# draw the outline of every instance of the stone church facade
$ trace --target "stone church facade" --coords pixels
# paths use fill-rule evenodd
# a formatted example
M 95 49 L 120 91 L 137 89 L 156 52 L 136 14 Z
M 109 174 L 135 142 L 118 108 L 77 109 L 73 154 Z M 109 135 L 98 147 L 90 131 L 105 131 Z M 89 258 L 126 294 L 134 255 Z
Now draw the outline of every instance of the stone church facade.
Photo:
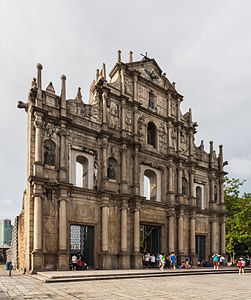
M 169 253 L 174 251 L 179 262 L 183 261 L 186 253 L 190 254 L 194 264 L 200 259 L 208 260 L 213 252 L 225 253 L 225 210 L 223 186 L 224 174 L 223 150 L 221 144 L 217 156 L 211 141 L 209 153 L 205 152 L 203 140 L 198 148 L 194 142 L 197 124 L 193 122 L 191 109 L 183 115 L 179 109 L 184 97 L 178 93 L 174 83 L 170 83 L 154 59 L 144 56 L 142 60 L 134 62 L 130 51 L 128 63 L 122 62 L 119 50 L 117 62 L 110 73 L 108 82 L 104 64 L 90 85 L 89 105 L 83 102 L 80 87 L 74 99 L 66 99 L 66 77 L 61 75 L 61 94 L 56 95 L 52 82 L 43 91 L 42 84 L 42 65 L 37 64 L 37 78 L 33 79 L 27 103 L 19 102 L 17 107 L 26 109 L 28 122 L 27 183 L 20 220 L 24 232 L 19 237 L 19 268 L 34 272 L 41 270 L 68 270 L 72 253 L 80 252 L 92 267 L 101 269 L 130 268 L 140 268 L 142 264 L 142 251 Z

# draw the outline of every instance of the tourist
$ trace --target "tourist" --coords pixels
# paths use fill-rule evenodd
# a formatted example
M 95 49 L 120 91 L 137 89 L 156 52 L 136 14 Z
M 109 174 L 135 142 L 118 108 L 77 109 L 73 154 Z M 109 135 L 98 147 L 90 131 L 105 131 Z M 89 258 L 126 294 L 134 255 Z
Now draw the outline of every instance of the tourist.
M 78 261 L 77 256 L 74 254 L 72 257 L 72 271 L 76 271 L 78 264 L 77 266 Z
M 217 268 L 218 271 L 218 265 L 219 255 L 214 253 L 213 257 L 212 255 L 214 268 L 215 270 Z
M 187 253 L 185 257 L 185 268 L 188 269 L 189 268 L 190 258 L 189 254 Z
M 165 263 L 165 257 L 163 254 L 161 257 L 161 261 L 160 264 L 161 262 L 160 270 L 163 271 L 164 271 Z
M 225 261 L 225 257 L 222 255 L 220 255 L 220 264 L 222 267 Z
M 151 267 L 154 268 L 155 266 L 156 258 L 154 254 L 153 253 L 150 259 L 151 261 Z
M 176 268 L 176 257 L 174 253 L 175 252 L 172 252 L 170 257 L 172 269 L 175 270 Z
M 170 255 L 166 255 L 166 268 L 169 269 L 171 264 L 170 257 Z
M 150 262 L 151 255 L 150 257 L 150 253 L 146 253 L 145 258 L 145 265 L 148 270 Z
M 158 252 L 156 258 L 156 264 L 158 268 L 160 265 L 160 255 Z
M 241 272 L 244 277 L 244 274 L 245 260 L 242 258 L 240 258 L 237 265 L 239 268 L 239 275 L 241 275 Z
M 159 266 L 158 264 L 159 270 L 161 268 L 161 264 L 162 254 L 160 252 L 159 257 Z

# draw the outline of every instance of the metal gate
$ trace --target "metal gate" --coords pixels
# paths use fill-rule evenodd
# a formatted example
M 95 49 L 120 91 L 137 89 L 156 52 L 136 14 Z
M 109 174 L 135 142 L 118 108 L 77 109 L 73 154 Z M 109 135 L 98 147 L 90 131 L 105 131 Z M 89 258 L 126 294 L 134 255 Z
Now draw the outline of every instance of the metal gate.
M 196 254 L 198 255 L 198 259 L 201 263 L 202 260 L 205 260 L 205 238 L 207 238 L 203 235 L 196 235 Z
M 87 262 L 88 266 L 90 267 L 94 267 L 94 226 L 82 225 L 71 225 L 70 228 L 70 235 L 71 251 L 71 255 L 80 253 L 82 256 L 85 262 Z

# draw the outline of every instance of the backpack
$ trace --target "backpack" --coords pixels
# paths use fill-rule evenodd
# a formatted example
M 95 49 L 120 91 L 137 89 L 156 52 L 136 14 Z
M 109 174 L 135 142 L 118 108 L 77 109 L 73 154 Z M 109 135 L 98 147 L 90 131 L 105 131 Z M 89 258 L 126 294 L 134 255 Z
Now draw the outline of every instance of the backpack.
M 240 261 L 239 261 L 237 266 L 240 267 L 242 266 L 242 262 Z

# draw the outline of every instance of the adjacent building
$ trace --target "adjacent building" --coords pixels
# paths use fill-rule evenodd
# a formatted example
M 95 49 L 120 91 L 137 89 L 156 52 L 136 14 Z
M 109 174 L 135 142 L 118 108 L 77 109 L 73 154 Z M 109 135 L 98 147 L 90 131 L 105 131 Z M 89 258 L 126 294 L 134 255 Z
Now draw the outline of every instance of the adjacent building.
M 3 245 L 9 246 L 11 245 L 12 235 L 13 225 L 11 225 L 11 220 L 9 219 L 4 219 L 0 220 L 0 246 L 5 246 Z
M 105 64 L 97 71 L 94 79 L 90 86 L 89 105 L 83 102 L 80 87 L 74 98 L 68 98 L 66 88 L 66 75 L 61 75 L 61 94 L 57 95 L 51 82 L 43 90 L 42 81 L 42 64 L 37 64 L 37 77 L 33 79 L 27 103 L 19 102 L 17 107 L 25 109 L 27 113 L 28 126 L 27 185 L 18 227 L 19 267 L 34 272 L 41 270 L 68 270 L 72 254 L 80 252 L 91 267 L 100 269 L 131 268 L 140 268 L 142 264 L 142 252 L 161 253 L 175 252 L 179 263 L 183 261 L 186 253 L 190 254 L 194 264 L 203 259 L 208 260 L 214 252 L 225 253 L 225 210 L 223 186 L 224 172 L 223 148 L 220 144 L 217 154 L 211 140 L 209 153 L 205 152 L 203 140 L 198 147 L 193 143 L 198 124 L 192 120 L 192 109 L 183 114 L 181 108 L 183 97 L 177 90 L 175 84 L 170 82 L 155 60 L 144 56 L 142 60 L 134 62 L 131 51 L 128 62 L 122 62 L 120 50 L 118 52 L 117 62 L 107 78 Z

